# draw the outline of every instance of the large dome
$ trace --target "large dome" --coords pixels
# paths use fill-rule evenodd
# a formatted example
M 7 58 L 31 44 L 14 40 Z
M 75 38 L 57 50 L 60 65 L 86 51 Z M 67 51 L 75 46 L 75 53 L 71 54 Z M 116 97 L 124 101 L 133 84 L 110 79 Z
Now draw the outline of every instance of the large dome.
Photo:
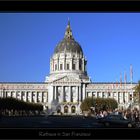
M 72 31 L 70 27 L 70 22 L 68 22 L 68 23 L 65 34 L 64 39 L 61 41 L 59 43 L 56 47 L 54 53 L 69 52 L 83 54 L 82 48 L 81 47 L 78 42 L 75 41 L 72 35 Z
M 55 52 L 54 53 L 69 52 L 79 53 L 83 53 L 82 49 L 78 43 L 74 40 L 72 39 L 68 39 L 64 38 L 57 46 L 55 49 Z

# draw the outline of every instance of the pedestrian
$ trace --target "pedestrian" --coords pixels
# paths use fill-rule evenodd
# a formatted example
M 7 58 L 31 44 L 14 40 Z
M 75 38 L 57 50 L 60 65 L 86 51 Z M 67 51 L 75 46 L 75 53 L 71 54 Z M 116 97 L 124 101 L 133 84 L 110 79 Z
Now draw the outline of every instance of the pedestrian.
M 139 114 L 140 113 L 136 112 L 135 117 L 135 122 L 137 122 L 138 124 L 139 120 Z

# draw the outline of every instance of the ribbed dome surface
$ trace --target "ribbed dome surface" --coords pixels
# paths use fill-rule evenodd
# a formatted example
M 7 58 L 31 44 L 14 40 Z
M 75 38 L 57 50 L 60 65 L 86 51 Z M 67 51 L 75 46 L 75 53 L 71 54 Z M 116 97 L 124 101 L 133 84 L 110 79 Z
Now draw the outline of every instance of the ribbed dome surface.
M 80 53 L 78 54 L 83 53 L 82 49 L 78 43 L 74 40 L 70 39 L 72 40 L 68 40 L 64 38 L 57 46 L 55 49 L 55 52 L 54 53 L 69 52 L 78 53 Z
M 54 53 L 56 53 L 69 52 L 83 54 L 82 48 L 81 47 L 78 42 L 75 41 L 72 35 L 72 31 L 70 26 L 70 22 L 69 21 L 65 32 L 65 34 L 64 39 L 61 41 L 60 42 L 56 47 Z

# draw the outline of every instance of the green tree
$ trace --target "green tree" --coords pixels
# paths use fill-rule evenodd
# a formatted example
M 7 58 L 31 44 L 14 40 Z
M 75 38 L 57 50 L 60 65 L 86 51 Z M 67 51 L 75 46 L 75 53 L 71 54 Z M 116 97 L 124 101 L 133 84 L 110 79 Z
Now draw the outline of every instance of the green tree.
M 134 99 L 134 103 L 140 103 L 140 81 L 138 81 L 138 86 L 137 84 L 134 88 L 135 92 L 133 97 Z
M 87 98 L 82 102 L 80 107 L 82 111 L 88 111 L 91 107 L 95 107 L 97 111 L 98 110 L 99 112 L 99 110 L 103 110 L 114 109 L 118 107 L 118 104 L 116 100 L 112 98 L 107 98 L 109 99 L 105 98 L 94 98 L 88 97 L 90 98 Z
M 34 103 L 30 103 L 19 100 L 14 98 L 9 97 L 7 98 L 0 98 L 0 110 L 3 111 L 7 111 L 5 110 L 11 111 L 15 111 L 13 112 L 18 111 L 20 112 L 21 110 L 21 112 L 30 111 L 41 111 L 43 110 L 43 106 L 40 104 Z

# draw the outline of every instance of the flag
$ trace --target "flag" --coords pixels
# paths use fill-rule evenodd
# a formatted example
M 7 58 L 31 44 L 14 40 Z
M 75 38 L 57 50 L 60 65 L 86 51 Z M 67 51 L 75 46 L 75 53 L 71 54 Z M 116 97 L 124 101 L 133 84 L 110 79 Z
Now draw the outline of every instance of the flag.
M 131 64 L 130 66 L 130 77 L 131 83 L 133 80 L 133 69 Z

